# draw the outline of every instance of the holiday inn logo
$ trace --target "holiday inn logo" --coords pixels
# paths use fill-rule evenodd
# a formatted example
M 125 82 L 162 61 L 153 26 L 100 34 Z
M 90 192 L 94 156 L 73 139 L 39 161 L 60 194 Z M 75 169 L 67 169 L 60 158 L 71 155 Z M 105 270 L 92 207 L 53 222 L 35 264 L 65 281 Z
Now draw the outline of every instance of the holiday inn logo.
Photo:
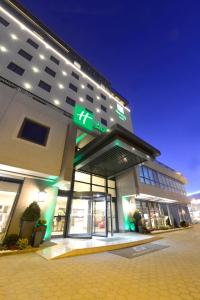
M 94 119 L 94 114 L 83 107 L 79 105 L 76 105 L 74 109 L 73 121 L 76 125 L 85 129 L 89 131 L 97 130 L 101 132 L 102 133 L 107 131 L 107 128 L 101 125 L 102 124 Z

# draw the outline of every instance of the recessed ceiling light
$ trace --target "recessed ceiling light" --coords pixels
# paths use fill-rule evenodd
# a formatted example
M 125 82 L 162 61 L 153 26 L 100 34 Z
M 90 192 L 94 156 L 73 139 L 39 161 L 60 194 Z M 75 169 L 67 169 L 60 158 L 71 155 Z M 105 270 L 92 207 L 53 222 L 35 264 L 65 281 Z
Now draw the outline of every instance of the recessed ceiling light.
M 31 89 L 32 87 L 30 83 L 26 82 L 25 84 L 24 82 L 24 87 L 27 89 Z
M 58 85 L 60 89 L 64 89 L 64 88 L 63 84 L 58 84 Z
M 41 54 L 39 55 L 40 59 L 44 60 L 45 59 L 44 55 Z
M 82 102 L 84 102 L 84 99 L 81 97 L 78 99 Z
M 81 88 L 84 89 L 86 87 L 82 84 L 81 83 Z
M 18 37 L 14 34 L 10 34 L 11 38 L 14 40 L 18 40 Z
M 4 46 L 0 46 L 0 51 L 3 52 L 7 52 L 7 48 Z
M 54 104 L 56 105 L 60 105 L 60 101 L 56 99 L 54 99 Z
M 39 71 L 40 70 L 36 67 L 32 67 L 33 72 L 38 73 Z
M 62 71 L 63 76 L 67 76 L 67 73 L 64 71 Z

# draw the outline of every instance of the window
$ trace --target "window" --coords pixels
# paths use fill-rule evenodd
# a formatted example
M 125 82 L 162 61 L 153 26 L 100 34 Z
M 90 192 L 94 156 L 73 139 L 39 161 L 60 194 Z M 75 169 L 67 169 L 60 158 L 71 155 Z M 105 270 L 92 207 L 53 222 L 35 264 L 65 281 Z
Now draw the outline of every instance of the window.
M 88 83 L 87 85 L 88 89 L 92 90 L 93 92 L 94 88 L 94 87 Z
M 92 111 L 87 108 L 85 108 L 85 110 L 92 114 L 93 114 L 93 111 Z
M 107 126 L 107 120 L 106 120 L 102 118 L 101 119 L 101 123 L 106 126 Z
M 67 103 L 72 106 L 75 106 L 76 102 L 75 100 L 67 96 L 66 100 L 66 104 Z
M 36 49 L 38 49 L 39 45 L 37 43 L 30 39 L 29 38 L 26 42 L 30 45 Z
M 0 15 L 0 23 L 6 27 L 9 26 L 9 22 L 2 17 Z
M 105 112 L 107 112 L 107 108 L 103 105 L 101 105 L 101 110 Z
M 50 56 L 50 60 L 56 64 L 59 65 L 60 61 L 56 58 L 54 56 Z
M 93 103 L 93 98 L 91 96 L 87 95 L 86 94 L 86 98 L 89 102 Z
M 51 90 L 51 86 L 45 82 L 41 80 L 40 81 L 38 85 L 38 86 L 48 92 L 52 91 Z
M 71 75 L 76 79 L 79 80 L 79 75 L 76 73 L 72 71 Z
M 45 126 L 27 118 L 25 118 L 20 129 L 18 136 L 18 138 L 19 138 L 35 143 L 44 146 L 46 145 L 50 129 L 49 127 Z
M 106 96 L 103 94 L 101 94 L 101 98 L 105 100 L 106 100 Z
M 22 76 L 25 71 L 24 69 L 12 62 L 7 66 L 8 69 L 12 71 L 21 76 Z
M 69 88 L 73 90 L 75 92 L 79 91 L 78 90 L 78 88 L 74 85 L 71 83 L 69 84 Z
M 47 73 L 51 76 L 54 77 L 56 76 L 56 72 L 51 69 L 50 68 L 46 66 L 45 71 Z
M 30 61 L 32 60 L 32 56 L 28 53 L 22 49 L 21 48 L 18 52 L 18 54 L 25 58 L 26 59 Z

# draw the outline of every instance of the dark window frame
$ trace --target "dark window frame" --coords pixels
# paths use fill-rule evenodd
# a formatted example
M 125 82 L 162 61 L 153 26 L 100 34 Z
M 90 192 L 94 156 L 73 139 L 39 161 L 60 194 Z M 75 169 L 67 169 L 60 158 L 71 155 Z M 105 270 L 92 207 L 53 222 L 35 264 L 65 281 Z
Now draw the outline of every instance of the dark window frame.
M 46 81 L 40 80 L 38 85 L 41 89 L 45 90 L 45 91 L 50 93 L 51 91 L 52 86 L 45 82 Z M 47 88 L 44 88 L 45 85 Z
M 78 91 L 78 87 L 73 84 L 74 83 L 69 83 L 69 88 L 73 91 L 77 93 Z
M 23 75 L 25 71 L 25 69 L 24 69 L 18 65 L 13 62 L 10 62 L 7 67 L 7 69 L 11 70 L 12 71 L 16 74 L 20 76 L 24 76 Z
M 51 61 L 58 65 L 60 64 L 60 62 L 57 58 L 52 55 L 51 54 L 50 59 Z
M 81 79 L 80 78 L 80 76 L 76 73 L 73 71 L 72 70 L 71 75 L 77 80 Z
M 66 103 L 74 107 L 75 107 L 76 103 L 76 101 L 70 97 L 68 95 L 66 98 Z
M 38 49 L 39 47 L 39 46 L 36 42 L 29 38 L 26 40 L 26 44 L 27 43 L 33 47 L 33 48 Z
M 105 126 L 107 126 L 108 123 L 106 119 L 102 118 L 101 119 L 101 124 Z
M 107 110 L 107 106 L 106 108 L 104 105 L 101 105 L 101 110 L 105 112 L 106 114 Z
M 91 103 L 95 102 L 94 101 L 93 97 L 89 96 L 91 95 L 86 94 L 86 100 L 90 102 Z
M 49 127 L 29 118 L 25 117 L 21 125 L 20 129 L 18 133 L 17 138 L 30 142 L 37 145 L 45 147 L 47 144 L 48 139 L 50 130 L 50 127 Z M 47 130 L 44 141 L 42 144 L 27 138 L 23 137 L 22 134 L 26 124 L 26 122 L 29 122 L 33 124 L 38 125 L 46 129 L 47 129 Z
M 91 84 L 87 83 L 87 88 L 91 90 L 92 91 L 94 91 L 94 88 Z
M 56 72 L 47 66 L 46 66 L 44 70 L 46 73 L 54 78 L 56 77 Z
M 26 51 L 22 49 L 21 48 L 18 52 L 19 55 L 29 61 L 31 61 L 33 57 L 33 56 Z
M 106 101 L 106 99 L 107 99 L 105 95 L 101 93 L 100 95 L 102 99 Z
M 8 21 L 1 16 L 0 17 L 0 24 L 4 25 L 2 26 L 8 27 L 10 24 Z

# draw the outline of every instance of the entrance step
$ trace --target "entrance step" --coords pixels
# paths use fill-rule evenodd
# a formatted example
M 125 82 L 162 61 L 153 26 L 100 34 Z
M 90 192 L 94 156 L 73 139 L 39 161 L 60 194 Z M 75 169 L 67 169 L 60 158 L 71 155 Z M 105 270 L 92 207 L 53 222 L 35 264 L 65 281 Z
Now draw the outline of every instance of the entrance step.
M 98 253 L 108 251 L 126 248 L 140 245 L 152 242 L 161 239 L 161 237 L 140 234 L 134 233 L 120 233 L 115 235 L 112 237 L 104 238 L 99 237 L 95 237 L 91 239 L 71 239 L 73 238 L 54 239 L 51 241 L 58 243 L 51 247 L 45 248 L 35 252 L 42 257 L 48 260 L 56 259 L 60 258 L 77 256 L 82 255 Z

